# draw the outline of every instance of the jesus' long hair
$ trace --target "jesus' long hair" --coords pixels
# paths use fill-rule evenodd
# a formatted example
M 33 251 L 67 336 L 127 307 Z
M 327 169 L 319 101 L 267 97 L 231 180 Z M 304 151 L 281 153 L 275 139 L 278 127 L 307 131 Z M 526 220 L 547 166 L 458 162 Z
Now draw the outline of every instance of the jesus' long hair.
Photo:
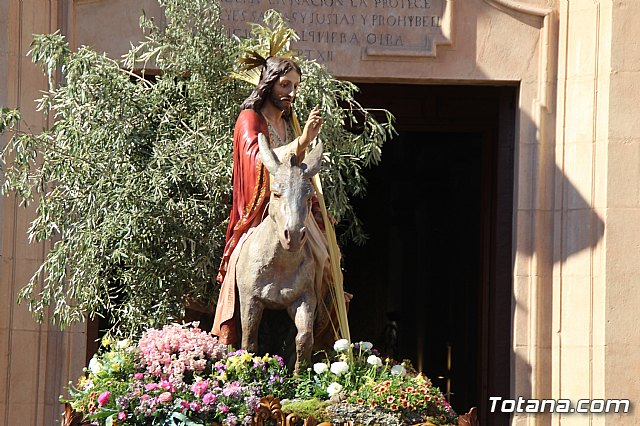
M 279 78 L 292 70 L 296 71 L 302 77 L 301 68 L 293 61 L 287 58 L 277 57 L 269 57 L 266 62 L 261 72 L 259 83 L 249 97 L 245 100 L 241 106 L 242 109 L 252 109 L 258 113 L 271 92 L 272 88 Z M 291 114 L 291 108 L 283 112 L 283 117 L 288 118 Z

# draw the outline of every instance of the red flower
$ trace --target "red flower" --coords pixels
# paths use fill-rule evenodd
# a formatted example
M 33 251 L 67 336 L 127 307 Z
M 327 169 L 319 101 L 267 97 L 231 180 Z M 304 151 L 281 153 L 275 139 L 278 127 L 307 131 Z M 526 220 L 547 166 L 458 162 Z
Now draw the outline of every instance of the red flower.
M 393 403 L 395 399 L 395 397 L 391 395 L 389 396 L 388 396 L 386 401 L 388 402 L 386 403 Z
M 397 411 L 399 407 L 398 408 L 398 404 L 394 403 L 392 403 L 390 409 L 391 407 L 391 410 Z

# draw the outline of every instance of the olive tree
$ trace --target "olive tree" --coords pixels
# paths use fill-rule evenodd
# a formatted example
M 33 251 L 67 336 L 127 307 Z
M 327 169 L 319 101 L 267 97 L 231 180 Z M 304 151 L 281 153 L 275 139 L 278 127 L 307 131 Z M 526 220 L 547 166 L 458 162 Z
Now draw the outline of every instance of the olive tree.
M 30 55 L 48 77 L 50 87 L 39 101 L 39 108 L 54 118 L 52 128 L 39 133 L 19 132 L 20 112 L 3 107 L 0 113 L 0 131 L 12 134 L 2 153 L 4 180 L 2 192 L 25 203 L 37 202 L 37 215 L 27 234 L 32 241 L 51 241 L 51 251 L 19 295 L 39 321 L 51 310 L 51 320 L 62 327 L 95 315 L 108 315 L 116 335 L 137 334 L 141 329 L 166 323 L 170 318 L 181 318 L 187 300 L 215 304 L 215 278 L 223 247 L 231 196 L 232 144 L 233 127 L 240 105 L 252 89 L 250 84 L 233 76 L 239 74 L 238 61 L 248 49 L 264 52 L 276 34 L 292 34 L 278 14 L 270 10 L 263 25 L 253 25 L 253 37 L 242 41 L 227 34 L 220 21 L 218 3 L 212 0 L 161 0 L 167 23 L 161 27 L 144 15 L 140 21 L 146 37 L 118 62 L 85 46 L 73 52 L 60 33 L 35 36 Z M 325 195 L 330 213 L 341 223 L 342 237 L 361 242 L 364 236 L 348 198 L 364 194 L 366 183 L 360 170 L 380 161 L 382 143 L 392 134 L 391 117 L 382 124 L 354 100 L 356 85 L 335 79 L 322 65 L 296 57 L 303 70 L 303 84 L 296 102 L 297 114 L 305 117 L 312 107 L 319 104 L 326 120 L 321 134 L 325 145 Z M 284 42 L 283 53 L 290 47 Z

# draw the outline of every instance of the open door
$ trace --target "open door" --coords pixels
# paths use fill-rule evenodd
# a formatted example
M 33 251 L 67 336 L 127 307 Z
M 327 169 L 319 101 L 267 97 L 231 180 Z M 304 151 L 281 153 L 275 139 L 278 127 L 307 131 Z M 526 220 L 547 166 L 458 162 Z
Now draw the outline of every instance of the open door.
M 389 356 L 399 359 L 410 359 L 415 367 L 426 374 L 445 394 L 454 408 L 461 413 L 478 406 L 481 424 L 508 424 L 508 416 L 486 413 L 489 396 L 508 396 L 510 383 L 513 179 L 516 87 L 387 85 L 361 84 L 363 105 L 387 108 L 396 116 L 398 136 L 384 146 L 382 164 L 365 172 L 369 184 L 366 198 L 354 201 L 357 213 L 364 222 L 370 240 L 362 247 L 351 245 L 344 248 L 345 288 L 355 294 L 349 314 L 353 340 L 369 340 Z

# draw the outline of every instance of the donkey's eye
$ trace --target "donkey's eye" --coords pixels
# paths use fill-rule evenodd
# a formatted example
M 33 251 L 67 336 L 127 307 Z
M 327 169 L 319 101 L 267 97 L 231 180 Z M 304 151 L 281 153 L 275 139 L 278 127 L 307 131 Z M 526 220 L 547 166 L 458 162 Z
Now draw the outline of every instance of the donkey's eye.
M 273 194 L 273 197 L 277 199 L 281 198 L 281 194 L 276 192 L 271 193 Z

